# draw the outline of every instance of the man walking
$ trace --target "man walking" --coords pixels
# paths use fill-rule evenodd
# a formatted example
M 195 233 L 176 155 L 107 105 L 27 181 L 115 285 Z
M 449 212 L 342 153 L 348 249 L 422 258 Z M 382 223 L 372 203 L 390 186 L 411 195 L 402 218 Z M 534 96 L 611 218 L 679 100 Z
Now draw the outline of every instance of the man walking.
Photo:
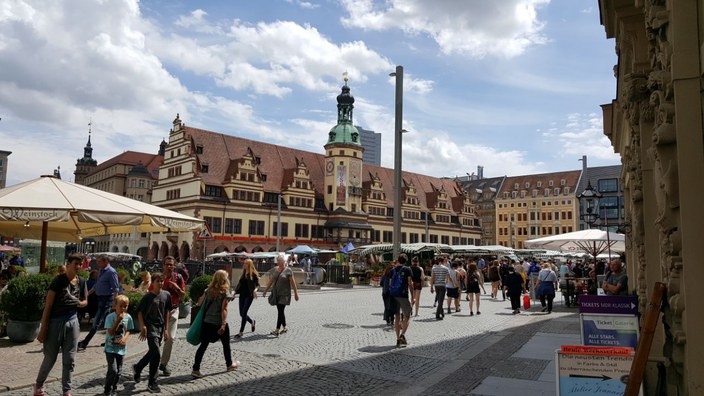
M 94 293 L 97 297 L 97 309 L 91 329 L 83 340 L 78 343 L 77 350 L 81 351 L 85 350 L 98 329 L 103 329 L 103 324 L 112 307 L 114 297 L 118 294 L 120 287 L 117 271 L 110 265 L 107 255 L 100 255 L 97 260 L 97 265 L 99 269 L 98 277 L 94 286 L 88 293 L 89 295 Z
M 438 303 L 436 313 L 436 319 L 441 320 L 444 318 L 443 303 L 445 299 L 446 287 L 446 282 L 449 270 L 445 264 L 446 262 L 446 257 L 441 257 L 437 265 L 432 268 L 431 277 L 430 281 L 431 285 L 430 291 L 434 294 L 437 290 L 437 299 Z
M 169 318 L 167 322 L 168 333 L 169 337 L 165 337 L 163 351 L 161 357 L 159 368 L 164 376 L 170 376 L 171 372 L 168 367 L 172 351 L 174 340 L 177 336 L 179 308 L 180 299 L 184 297 L 186 286 L 182 275 L 175 271 L 175 259 L 171 256 L 164 257 L 163 276 L 164 280 L 163 285 L 163 289 L 171 294 L 171 309 L 169 312 Z
M 394 327 L 397 338 L 397 347 L 407 347 L 407 341 L 405 335 L 409 325 L 412 304 L 414 303 L 412 285 L 412 272 L 410 268 L 406 266 L 407 258 L 406 254 L 401 254 L 395 262 L 395 266 L 391 272 L 391 279 L 389 285 L 389 291 L 393 301 L 392 306 L 395 317 Z M 409 294 L 411 299 L 409 302 Z

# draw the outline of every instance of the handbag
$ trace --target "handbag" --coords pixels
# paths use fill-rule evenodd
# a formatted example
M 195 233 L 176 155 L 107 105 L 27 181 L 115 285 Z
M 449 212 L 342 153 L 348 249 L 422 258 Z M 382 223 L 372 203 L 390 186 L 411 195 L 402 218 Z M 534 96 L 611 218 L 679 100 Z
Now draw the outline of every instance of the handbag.
M 211 303 L 207 303 L 204 308 L 199 309 L 197 314 L 186 335 L 186 339 L 189 344 L 196 346 L 201 343 L 201 332 L 203 320 L 204 313 L 209 307 Z M 205 300 L 208 301 L 207 294 L 206 295 Z
M 269 304 L 273 306 L 278 304 L 277 303 L 276 284 L 277 284 L 280 273 L 281 272 L 279 272 L 274 282 L 271 294 L 269 295 L 268 300 Z

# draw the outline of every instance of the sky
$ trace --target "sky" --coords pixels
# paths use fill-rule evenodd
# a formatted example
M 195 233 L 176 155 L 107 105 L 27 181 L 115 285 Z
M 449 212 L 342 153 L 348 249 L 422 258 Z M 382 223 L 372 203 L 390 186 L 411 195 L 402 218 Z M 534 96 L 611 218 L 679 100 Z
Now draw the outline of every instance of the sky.
M 597 0 L 260 0 L 256 1 L 96 0 L 3 0 L 0 5 L 0 150 L 10 151 L 7 186 L 60 170 L 64 180 L 72 180 L 77 158 L 82 157 L 90 127 L 94 158 L 100 163 L 127 150 L 156 153 L 177 114 L 189 126 L 323 154 L 328 132 L 336 123 L 336 99 L 347 71 L 354 103 L 354 124 L 382 134 L 382 166 L 394 167 L 395 78 L 388 75 L 399 65 L 403 66 L 403 170 L 439 177 L 465 176 L 483 165 L 485 178 L 581 169 L 580 158 L 587 154 L 589 167 L 621 163 L 603 132 L 601 107 L 614 99 L 617 85 L 612 70 L 617 61 L 613 40 L 607 39 L 600 21 Z

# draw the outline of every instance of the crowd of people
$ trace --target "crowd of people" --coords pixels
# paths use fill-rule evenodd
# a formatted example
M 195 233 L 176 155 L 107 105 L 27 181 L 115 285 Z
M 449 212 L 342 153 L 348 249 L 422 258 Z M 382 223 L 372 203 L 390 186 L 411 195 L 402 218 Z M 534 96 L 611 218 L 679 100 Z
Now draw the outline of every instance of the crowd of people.
M 484 258 L 468 260 L 461 258 L 451 259 L 447 256 L 440 256 L 433 260 L 429 278 L 419 263 L 418 257 L 413 257 L 410 267 L 406 265 L 408 258 L 402 253 L 397 259 L 389 263 L 380 281 L 384 306 L 383 320 L 390 326 L 394 326 L 398 347 L 405 347 L 407 343 L 406 335 L 411 316 L 418 316 L 420 296 L 427 279 L 431 293 L 435 295 L 433 307 L 436 320 L 443 320 L 446 314 L 461 312 L 461 300 L 464 292 L 470 316 L 481 315 L 481 293 L 488 294 L 485 288 L 485 281 L 491 282 L 491 300 L 499 300 L 499 292 L 503 301 L 509 300 L 513 315 L 521 312 L 521 296 L 525 296 L 531 288 L 540 300 L 542 312 L 552 313 L 556 292 L 564 281 L 563 293 L 567 306 L 575 304 L 576 282 L 570 286 L 569 280 L 580 281 L 581 293 L 597 295 L 601 289 L 605 295 L 623 295 L 628 293 L 628 279 L 620 259 L 612 259 L 608 265 L 603 261 L 593 263 L 564 261 L 559 267 L 552 261 L 529 259 L 518 261 L 496 258 L 487 263 Z M 597 275 L 604 275 L 605 279 L 600 284 L 597 280 Z
M 69 395 L 73 387 L 71 377 L 77 352 L 86 349 L 99 329 L 105 331 L 103 346 L 107 363 L 104 391 L 107 396 L 116 393 L 130 332 L 136 329 L 140 341 L 146 341 L 149 351 L 131 368 L 135 384 L 141 381 L 143 371 L 148 368 L 147 391 L 159 393 L 158 377 L 171 375 L 169 364 L 178 329 L 179 303 L 185 297 L 187 279 L 176 268 L 175 258 L 168 256 L 164 258 L 162 272 L 140 274 L 141 282 L 138 287 L 144 294 L 137 308 L 137 318 L 132 318 L 128 312 L 129 302 L 116 270 L 111 266 L 107 256 L 97 257 L 97 269 L 91 272 L 88 280 L 77 275 L 86 263 L 84 256 L 73 254 L 57 273 L 48 290 L 38 341 L 42 343 L 44 358 L 38 372 L 33 390 L 35 395 L 46 395 L 44 384 L 60 353 L 62 357 L 62 387 L 65 395 Z M 564 262 L 559 267 L 554 262 L 529 260 L 510 262 L 507 258 L 466 260 L 462 258 L 436 257 L 429 269 L 422 268 L 417 257 L 410 259 L 403 253 L 388 265 L 380 281 L 386 323 L 394 328 L 397 347 L 406 347 L 410 318 L 420 316 L 420 300 L 423 289 L 428 285 L 435 301 L 433 307 L 436 320 L 443 320 L 446 315 L 461 312 L 463 295 L 470 315 L 481 315 L 481 295 L 491 295 L 491 300 L 508 299 L 513 313 L 521 313 L 521 296 L 532 289 L 540 300 L 543 312 L 551 313 L 556 292 L 564 279 L 589 277 L 581 290 L 586 293 L 615 295 L 628 293 L 628 280 L 619 258 L 607 263 Z M 256 320 L 249 316 L 249 310 L 257 295 L 261 279 L 251 259 L 243 261 L 243 271 L 232 295 L 229 274 L 223 270 L 217 271 L 196 305 L 203 311 L 200 340 L 194 359 L 191 375 L 195 379 L 203 377 L 199 367 L 209 344 L 219 341 L 222 345 L 226 371 L 235 371 L 238 367 L 231 354 L 228 304 L 239 296 L 240 327 L 234 338 L 243 338 L 245 328 L 249 323 L 251 332 L 256 331 Z M 283 255 L 279 255 L 262 294 L 277 311 L 277 324 L 269 334 L 276 337 L 289 332 L 284 309 L 294 301 L 300 300 L 293 272 Z M 92 298 L 95 306 L 92 327 L 80 342 L 80 316 L 88 307 Z M 603 282 L 597 283 L 597 275 L 604 275 Z

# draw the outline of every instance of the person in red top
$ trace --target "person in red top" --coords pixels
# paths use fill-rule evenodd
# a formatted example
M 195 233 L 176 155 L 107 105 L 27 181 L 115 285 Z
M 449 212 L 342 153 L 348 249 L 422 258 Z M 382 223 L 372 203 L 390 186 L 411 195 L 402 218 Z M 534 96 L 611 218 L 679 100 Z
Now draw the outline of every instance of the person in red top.
M 175 266 L 175 258 L 167 255 L 164 259 L 163 274 L 164 280 L 162 289 L 170 293 L 172 305 L 168 322 L 168 331 L 169 337 L 165 339 L 159 368 L 164 376 L 170 376 L 171 372 L 168 367 L 175 338 L 178 327 L 178 320 L 180 299 L 184 297 L 186 288 L 185 281 L 181 275 L 174 270 Z

